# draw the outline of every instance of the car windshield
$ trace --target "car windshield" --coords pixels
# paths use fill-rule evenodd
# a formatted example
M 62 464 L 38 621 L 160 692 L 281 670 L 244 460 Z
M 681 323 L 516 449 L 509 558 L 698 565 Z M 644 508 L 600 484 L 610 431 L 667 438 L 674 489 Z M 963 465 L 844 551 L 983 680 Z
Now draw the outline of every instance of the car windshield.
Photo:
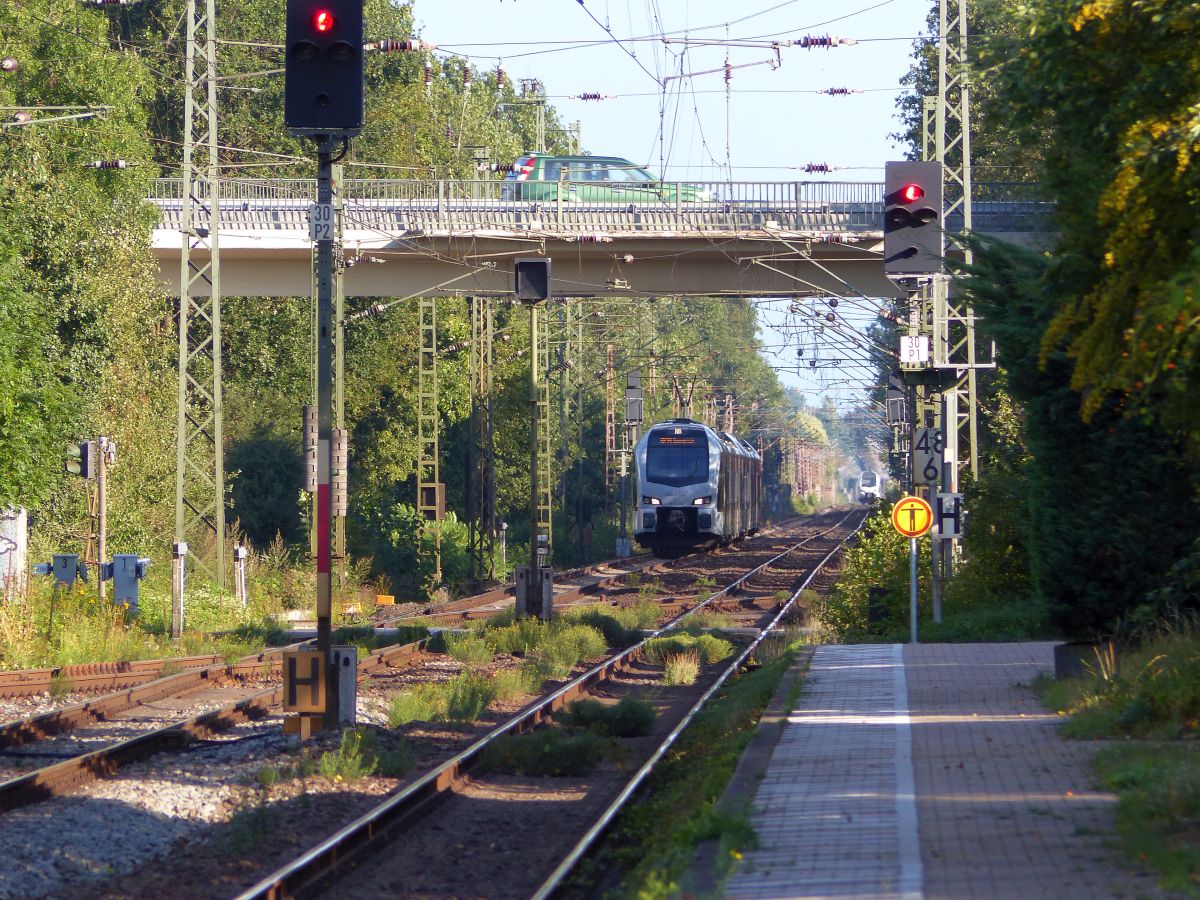
M 545 159 L 540 180 L 555 181 L 562 179 L 574 182 L 637 183 L 642 183 L 656 180 L 653 175 L 625 160 L 615 159 Z

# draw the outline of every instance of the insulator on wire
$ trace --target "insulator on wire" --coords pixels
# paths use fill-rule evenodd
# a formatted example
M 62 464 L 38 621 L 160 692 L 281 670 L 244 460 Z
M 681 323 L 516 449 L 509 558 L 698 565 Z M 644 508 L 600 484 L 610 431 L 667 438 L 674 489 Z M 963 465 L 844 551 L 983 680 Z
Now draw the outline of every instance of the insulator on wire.
M 516 171 L 517 167 L 512 163 L 491 163 L 481 167 L 481 171 L 485 171 L 495 173 L 502 173 L 507 174 Z
M 824 163 L 810 163 L 803 166 L 803 171 L 807 173 L 827 173 L 832 172 L 834 168 L 832 165 Z
M 462 86 L 464 91 L 467 91 L 471 87 L 473 76 L 471 65 L 469 60 L 464 63 L 464 67 L 462 73 Z
M 115 7 L 131 5 L 133 3 L 138 1 L 136 0 L 87 0 L 88 4 L 99 7 Z
M 815 93 L 833 96 L 839 96 L 863 93 L 862 89 L 854 89 L 843 87 L 830 87 L 832 88 L 820 89 Z
M 724 80 L 727 85 L 731 83 L 732 79 L 732 74 L 733 68 L 731 62 L 727 59 L 724 65 Z
M 15 123 L 22 124 L 30 123 L 32 116 L 27 112 L 22 111 L 14 114 L 11 120 Z
M 818 47 L 830 48 L 842 45 L 854 45 L 858 42 L 853 39 L 849 39 L 832 36 L 828 35 L 806 35 L 791 42 L 792 44 L 806 49 Z
M 332 428 L 331 433 L 331 511 L 334 516 L 346 516 L 348 512 L 348 432 L 344 429 Z
M 375 51 L 383 53 L 402 52 L 412 52 L 431 51 L 436 49 L 436 45 L 417 40 L 401 40 L 389 38 L 365 44 L 364 49 L 368 51 Z
M 598 92 L 583 92 L 577 95 L 573 95 L 569 98 L 586 101 L 597 101 L 609 99 L 614 99 L 616 95 L 609 95 Z
M 424 65 L 424 84 L 426 88 L 431 87 L 433 81 L 434 69 L 432 61 L 427 59 Z
M 117 160 L 95 160 L 85 163 L 83 167 L 102 170 L 117 169 L 126 169 L 130 165 L 126 160 L 119 159 Z
M 453 141 L 454 137 L 454 131 L 451 124 L 447 123 L 445 127 L 445 139 L 448 141 Z
M 496 80 L 496 87 L 497 91 L 502 90 L 506 83 L 507 79 L 506 72 L 498 62 L 495 76 Z
M 578 234 L 580 235 L 568 236 L 566 240 L 582 243 L 611 243 L 613 239 L 610 236 L 601 234 Z
M 17 70 L 20 65 L 19 61 L 13 57 L 5 57 L 0 60 L 0 71 L 7 72 L 13 72 Z

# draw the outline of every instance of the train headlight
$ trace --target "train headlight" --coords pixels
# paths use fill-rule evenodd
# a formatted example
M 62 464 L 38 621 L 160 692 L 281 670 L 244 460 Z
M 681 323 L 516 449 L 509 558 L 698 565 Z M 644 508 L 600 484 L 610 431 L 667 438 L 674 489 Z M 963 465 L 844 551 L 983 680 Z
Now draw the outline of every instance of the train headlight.
M 642 505 L 648 505 L 657 506 L 661 505 L 661 499 L 654 497 L 646 496 L 642 496 Z
M 710 504 L 712 500 L 712 496 L 705 496 L 693 500 L 693 506 L 702 506 Z

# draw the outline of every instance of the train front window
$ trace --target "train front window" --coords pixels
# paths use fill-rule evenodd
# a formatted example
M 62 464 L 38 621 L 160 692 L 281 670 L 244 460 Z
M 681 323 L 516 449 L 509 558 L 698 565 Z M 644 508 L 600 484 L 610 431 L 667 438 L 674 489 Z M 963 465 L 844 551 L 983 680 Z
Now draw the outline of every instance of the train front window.
M 870 487 L 876 485 L 876 477 L 874 473 L 864 473 L 861 478 L 861 482 L 863 486 Z
M 709 477 L 708 443 L 689 446 L 656 446 L 652 443 L 647 449 L 646 478 L 648 482 L 679 487 L 707 482 Z

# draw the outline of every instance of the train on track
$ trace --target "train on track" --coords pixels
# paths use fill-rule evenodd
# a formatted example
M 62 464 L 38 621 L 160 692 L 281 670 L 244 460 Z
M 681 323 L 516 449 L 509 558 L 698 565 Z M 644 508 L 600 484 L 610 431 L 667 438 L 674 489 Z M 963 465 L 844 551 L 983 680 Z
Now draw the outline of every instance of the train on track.
M 878 474 L 873 470 L 862 471 L 858 480 L 858 499 L 860 503 L 869 504 L 879 502 L 881 498 L 881 480 Z
M 639 501 L 634 530 L 636 542 L 662 556 L 726 543 L 756 532 L 762 526 L 762 458 L 750 443 L 690 419 L 672 419 L 648 428 L 635 447 Z

